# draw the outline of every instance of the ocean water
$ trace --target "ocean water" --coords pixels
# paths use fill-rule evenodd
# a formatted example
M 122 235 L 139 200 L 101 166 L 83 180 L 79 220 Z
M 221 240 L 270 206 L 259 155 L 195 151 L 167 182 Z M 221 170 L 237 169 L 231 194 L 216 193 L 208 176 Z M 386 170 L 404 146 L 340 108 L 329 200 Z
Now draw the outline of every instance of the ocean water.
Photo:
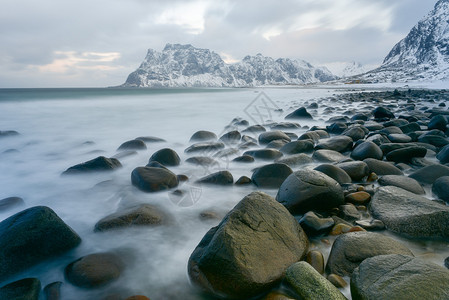
M 314 113 L 320 116 L 313 121 L 300 122 L 301 128 L 289 131 L 300 135 L 312 126 L 323 126 L 325 120 L 334 115 L 322 113 L 325 106 L 341 107 L 336 113 L 355 107 L 333 100 L 331 95 L 355 91 L 349 89 L 327 86 L 311 88 L 218 89 L 164 89 L 160 90 L 136 89 L 0 89 L 0 130 L 17 130 L 21 135 L 0 138 L 0 199 L 19 195 L 27 205 L 0 213 L 0 221 L 28 207 L 43 205 L 50 207 L 82 237 L 82 244 L 71 252 L 36 266 L 8 281 L 28 277 L 39 277 L 43 286 L 56 281 L 63 281 L 62 291 L 63 299 L 100 299 L 107 295 L 117 293 L 127 296 L 142 294 L 154 299 L 205 299 L 189 282 L 187 271 L 188 258 L 205 233 L 212 227 L 218 224 L 222 217 L 246 195 L 255 190 L 255 186 L 237 187 L 192 186 L 188 182 L 178 187 L 188 195 L 181 199 L 172 196 L 170 192 L 144 193 L 131 186 L 130 174 L 135 167 L 146 165 L 151 155 L 161 148 L 172 148 L 181 156 L 181 165 L 170 169 L 177 174 L 186 174 L 193 180 L 219 170 L 229 169 L 236 180 L 243 175 L 251 177 L 251 170 L 267 162 L 257 162 L 249 166 L 230 161 L 244 151 L 222 158 L 216 158 L 219 164 L 212 168 L 199 167 L 184 162 L 189 156 L 183 152 L 189 145 L 190 136 L 198 130 L 208 130 L 220 135 L 232 129 L 245 129 L 230 124 L 236 116 L 248 120 L 251 125 L 283 121 L 286 114 L 299 107 L 319 100 L 320 108 Z M 120 252 L 123 256 L 127 266 L 120 279 L 103 288 L 88 290 L 75 287 L 64 280 L 64 269 L 67 264 L 84 255 L 108 251 Z M 165 226 L 131 228 L 98 233 L 93 232 L 95 224 L 106 215 L 142 203 L 149 203 L 159 207 L 171 216 L 172 222 Z M 119 159 L 124 167 L 114 172 L 84 175 L 60 176 L 67 168 L 102 155 L 109 157 L 119 154 L 116 149 L 124 142 L 142 136 L 153 136 L 165 139 L 163 143 L 147 143 L 148 149 Z M 436 261 L 440 261 L 445 248 L 441 245 L 411 243 L 410 247 Z M 199 218 L 200 212 L 214 211 L 219 219 L 204 221 Z M 331 247 L 317 244 L 327 256 Z M 263 190 L 274 196 L 277 190 Z

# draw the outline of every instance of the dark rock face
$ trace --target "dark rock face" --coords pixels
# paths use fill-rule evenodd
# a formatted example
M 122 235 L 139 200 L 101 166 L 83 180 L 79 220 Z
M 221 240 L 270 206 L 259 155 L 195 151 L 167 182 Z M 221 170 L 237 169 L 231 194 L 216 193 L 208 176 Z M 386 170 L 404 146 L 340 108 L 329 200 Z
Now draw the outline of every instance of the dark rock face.
M 423 197 L 394 186 L 388 186 L 379 188 L 379 189 L 372 199 L 370 205 L 370 210 L 373 217 L 384 222 L 387 228 L 394 232 L 408 236 L 419 238 L 449 238 L 449 207 L 440 204 Z
M 348 162 L 345 162 L 337 164 L 337 167 L 341 168 L 343 170 L 355 181 L 360 181 L 365 177 L 369 175 L 369 168 L 367 164 L 365 162 L 361 161 L 352 161 Z
M 409 147 L 402 148 L 400 149 L 394 150 L 386 154 L 386 159 L 390 161 L 393 161 L 397 163 L 403 162 L 406 163 L 410 162 L 413 158 L 418 157 L 423 157 L 427 154 L 427 149 L 423 147 L 415 146 L 411 146 Z
M 432 165 L 420 169 L 409 175 L 409 177 L 414 179 L 423 184 L 432 184 L 439 178 L 445 176 L 449 176 L 449 167 L 442 165 Z
M 368 166 L 370 172 L 373 172 L 380 176 L 383 175 L 403 175 L 403 172 L 398 168 L 392 164 L 387 162 L 370 158 L 363 160 Z
M 313 119 L 313 118 L 310 113 L 308 113 L 305 107 L 302 107 L 298 109 L 286 116 L 285 119 Z
M 348 136 L 338 136 L 325 140 L 324 140 L 318 144 L 318 145 L 314 148 L 318 150 L 322 149 L 333 150 L 342 153 L 347 151 L 352 150 L 353 142 L 352 138 Z
M 221 297 L 248 299 L 268 291 L 281 280 L 287 267 L 303 258 L 307 251 L 309 241 L 298 223 L 285 208 L 265 193 L 255 192 L 247 196 L 229 212 L 219 225 L 209 230 L 190 257 L 188 265 L 188 272 L 192 281 L 207 291 Z
M 38 278 L 26 278 L 8 284 L 0 288 L 0 299 L 11 300 L 39 300 L 39 295 L 41 288 L 41 284 Z
M 213 141 L 217 140 L 217 136 L 215 133 L 208 131 L 200 130 L 202 131 L 198 131 L 193 134 L 190 139 L 191 142 L 208 141 Z
M 178 185 L 178 179 L 176 175 L 167 169 L 151 167 L 137 167 L 132 171 L 131 178 L 132 184 L 141 190 L 145 192 L 156 192 L 164 190 L 170 189 Z
M 147 148 L 145 143 L 143 140 L 135 139 L 136 140 L 132 140 L 125 142 L 119 146 L 118 151 L 129 150 L 146 150 Z
M 251 179 L 254 184 L 259 187 L 264 188 L 279 188 L 286 178 L 293 172 L 291 168 L 285 164 L 279 163 L 269 164 L 257 169 L 253 174 Z
M 438 198 L 443 200 L 449 203 L 449 176 L 444 176 L 439 178 L 433 183 L 432 187 L 432 191 Z
M 363 160 L 369 158 L 377 159 L 378 160 L 382 160 L 383 156 L 383 153 L 379 146 L 372 142 L 368 141 L 360 144 L 352 151 L 351 156 L 354 160 Z
M 121 164 L 117 159 L 113 158 L 108 158 L 101 156 L 91 160 L 71 167 L 64 171 L 62 175 L 77 174 L 95 172 L 108 171 L 112 171 L 123 166 Z
M 291 213 L 304 213 L 314 209 L 323 210 L 330 209 L 338 206 L 344 204 L 344 198 L 341 186 L 333 179 L 323 173 L 312 170 L 300 170 L 293 173 L 284 181 L 279 189 L 276 199 L 288 209 Z
M 197 181 L 199 183 L 207 184 L 222 185 L 232 185 L 234 180 L 232 174 L 228 171 L 220 171 L 206 176 L 202 178 Z
M 119 278 L 125 266 L 122 260 L 118 255 L 111 253 L 95 253 L 83 257 L 69 264 L 65 269 L 65 276 L 69 282 L 79 287 L 88 288 L 93 288 L 103 286 Z
M 107 216 L 100 220 L 95 226 L 95 231 L 106 231 L 108 230 L 124 228 L 132 226 L 155 226 L 163 224 L 168 221 L 168 216 L 159 209 L 158 208 L 148 204 L 143 204 L 138 206 L 132 207 L 123 211 L 120 211 Z
M 421 195 L 425 194 L 425 192 L 422 186 L 415 180 L 406 176 L 396 175 L 385 175 L 387 176 L 382 176 L 378 181 L 379 184 L 383 186 L 395 186 L 411 192 L 417 194 Z
M 354 269 L 358 267 L 361 262 L 368 258 L 380 255 L 395 254 L 400 254 L 413 256 L 413 253 L 404 245 L 384 235 L 370 232 L 352 232 L 338 236 L 333 245 L 327 264 L 327 269 L 332 273 L 342 276 L 351 275 Z
M 0 280 L 5 279 L 38 263 L 68 251 L 79 245 L 81 241 L 80 237 L 57 216 L 54 211 L 47 207 L 42 206 L 38 206 L 27 209 L 12 216 L 6 219 L 0 223 Z
M 154 153 L 149 160 L 149 162 L 153 162 L 154 161 L 158 162 L 165 166 L 177 166 L 179 165 L 181 160 L 180 159 L 179 155 L 173 150 L 169 148 L 164 148 Z
M 426 262 L 418 258 L 396 254 L 391 255 L 381 255 L 366 259 L 360 265 L 353 273 L 351 280 L 351 295 L 354 300 L 365 299 L 390 299 L 394 300 L 405 299 L 449 299 L 449 270 L 429 262 Z
M 393 113 L 388 109 L 383 107 L 378 107 L 372 112 L 375 119 L 394 119 L 395 117 Z

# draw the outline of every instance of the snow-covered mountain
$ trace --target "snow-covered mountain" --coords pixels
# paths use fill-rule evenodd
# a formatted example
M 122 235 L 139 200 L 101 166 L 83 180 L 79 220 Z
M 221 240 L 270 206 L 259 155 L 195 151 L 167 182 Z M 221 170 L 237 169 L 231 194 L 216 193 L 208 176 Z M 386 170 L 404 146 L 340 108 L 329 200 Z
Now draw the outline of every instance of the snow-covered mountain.
M 218 54 L 207 49 L 196 48 L 191 45 L 167 44 L 161 53 L 150 49 L 140 67 L 129 75 L 123 86 L 128 87 L 248 87 L 268 85 L 289 85 L 315 83 L 333 80 L 337 78 L 326 67 L 315 67 L 305 61 L 280 58 L 276 59 L 258 54 L 254 56 L 246 56 L 241 62 L 233 64 L 226 64 Z
M 354 62 L 335 62 L 324 64 L 325 67 L 333 74 L 337 76 L 342 78 L 349 77 L 356 75 L 362 74 L 379 67 L 379 64 L 375 65 L 362 65 L 361 63 L 352 61 Z
M 383 64 L 378 68 L 364 75 L 363 78 L 369 81 L 424 81 L 445 80 L 449 79 L 449 0 L 439 0 L 436 4 L 433 10 L 418 23 L 403 40 L 396 44 L 384 60 Z

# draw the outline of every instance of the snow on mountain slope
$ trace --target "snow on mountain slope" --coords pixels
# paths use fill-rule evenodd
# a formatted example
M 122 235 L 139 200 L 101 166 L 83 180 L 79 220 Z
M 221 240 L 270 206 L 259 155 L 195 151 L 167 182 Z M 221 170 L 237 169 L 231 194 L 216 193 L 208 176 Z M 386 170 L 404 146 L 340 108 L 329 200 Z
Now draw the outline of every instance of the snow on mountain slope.
M 339 77 L 343 78 L 361 74 L 365 73 L 378 67 L 380 66 L 378 65 L 362 65 L 361 63 L 355 62 L 332 62 L 334 63 L 329 63 L 325 64 L 325 67 L 330 70 L 331 73 Z
M 258 54 L 254 56 L 246 56 L 241 62 L 233 64 L 226 64 L 218 54 L 207 49 L 196 48 L 191 45 L 167 44 L 161 53 L 150 49 L 146 57 L 138 69 L 130 74 L 123 86 L 134 87 L 247 87 L 269 85 L 289 85 L 322 82 L 337 79 L 325 66 L 317 68 L 302 60 L 280 59 L 275 59 Z

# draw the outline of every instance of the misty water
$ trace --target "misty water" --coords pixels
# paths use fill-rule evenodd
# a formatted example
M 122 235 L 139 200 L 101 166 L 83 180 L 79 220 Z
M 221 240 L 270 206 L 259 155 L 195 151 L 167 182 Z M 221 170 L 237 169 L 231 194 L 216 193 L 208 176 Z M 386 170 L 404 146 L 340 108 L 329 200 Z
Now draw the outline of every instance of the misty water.
M 325 105 L 337 106 L 344 110 L 352 107 L 347 104 L 328 100 L 333 94 L 355 92 L 345 88 L 327 87 L 304 88 L 151 90 L 119 89 L 56 89 L 0 90 L 0 130 L 17 130 L 21 135 L 0 138 L 0 199 L 15 196 L 22 197 L 27 205 L 0 213 L 0 221 L 28 207 L 39 205 L 49 206 L 82 237 L 81 245 L 69 253 L 40 264 L 8 280 L 8 282 L 25 277 L 39 277 L 43 286 L 56 281 L 63 281 L 62 299 L 100 299 L 109 294 L 119 293 L 128 296 L 139 294 L 155 299 L 203 299 L 200 293 L 190 285 L 187 273 L 188 258 L 205 233 L 213 226 L 248 193 L 257 189 L 253 186 L 236 186 L 228 187 L 200 186 L 184 183 L 178 188 L 187 192 L 185 198 L 174 197 L 170 191 L 155 193 L 144 193 L 132 186 L 130 176 L 133 169 L 139 166 L 145 166 L 153 153 L 162 148 L 172 148 L 181 156 L 181 166 L 169 168 L 176 174 L 186 174 L 192 180 L 219 170 L 229 169 L 236 180 L 243 175 L 251 177 L 251 170 L 268 162 L 257 162 L 249 166 L 231 162 L 233 158 L 242 154 L 244 150 L 225 158 L 216 158 L 220 164 L 210 168 L 195 166 L 184 162 L 189 156 L 183 152 L 189 145 L 190 136 L 198 130 L 208 130 L 220 135 L 237 127 L 227 127 L 234 118 L 241 117 L 253 124 L 285 121 L 284 116 L 294 109 L 322 99 L 314 121 L 300 122 L 302 128 L 288 131 L 299 135 L 307 131 L 307 126 L 323 126 L 332 115 L 322 115 Z M 64 269 L 66 265 L 84 255 L 112 250 L 122 254 L 127 266 L 120 279 L 103 288 L 90 290 L 78 288 L 64 280 Z M 149 203 L 159 207 L 171 216 L 171 224 L 155 227 L 138 227 L 95 233 L 94 226 L 100 219 L 114 212 L 142 203 Z M 60 176 L 68 167 L 90 160 L 101 155 L 108 157 L 119 155 L 117 149 L 123 142 L 143 136 L 152 136 L 166 139 L 161 143 L 147 143 L 148 149 L 119 159 L 124 167 L 114 172 L 83 175 Z M 439 243 L 412 242 L 402 239 L 414 253 L 441 265 L 448 250 L 446 245 Z M 199 216 L 203 211 L 214 211 L 220 219 L 201 220 Z M 330 246 L 318 240 L 312 244 L 328 255 Z M 263 190 L 274 197 L 277 190 Z

